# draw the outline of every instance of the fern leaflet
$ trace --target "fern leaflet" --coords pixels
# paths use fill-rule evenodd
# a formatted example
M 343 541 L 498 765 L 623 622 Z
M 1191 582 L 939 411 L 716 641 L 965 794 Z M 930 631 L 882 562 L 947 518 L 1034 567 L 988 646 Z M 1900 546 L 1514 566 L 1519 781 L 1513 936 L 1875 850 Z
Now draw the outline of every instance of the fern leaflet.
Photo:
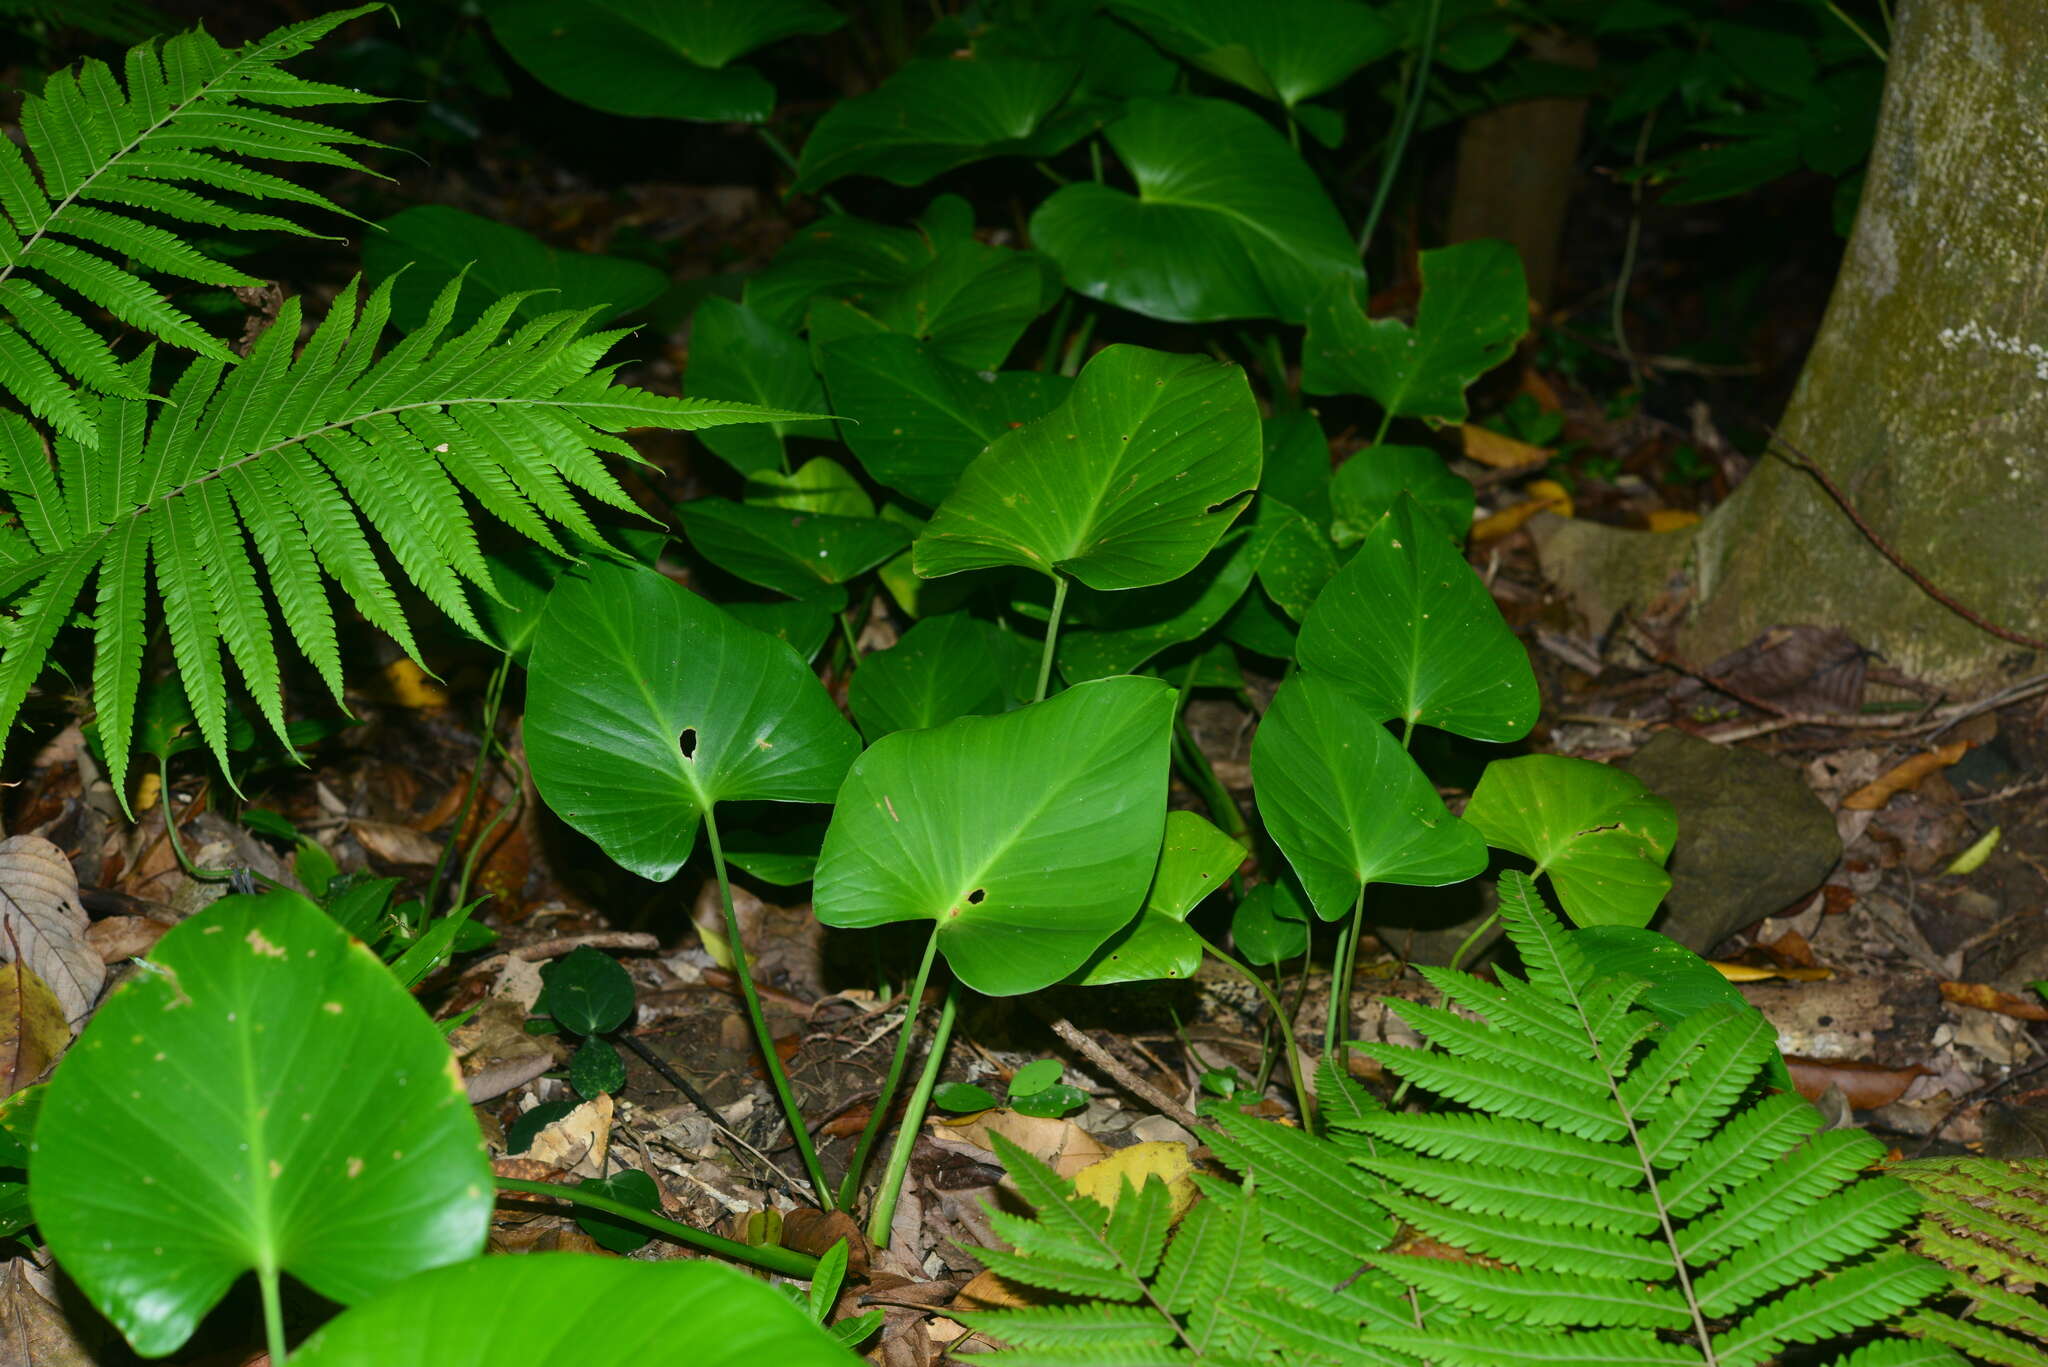
M 2048 1163 L 2027 1160 L 1932 1158 L 1894 1164 L 1887 1170 L 1924 1194 L 1928 1205 L 1912 1239 L 1919 1251 L 1949 1269 L 1952 1297 L 1948 1303 L 1915 1312 L 1902 1327 L 1935 1343 L 1946 1344 L 1981 1362 L 2017 1367 L 2048 1367 L 2048 1306 L 2041 1293 L 2048 1280 Z

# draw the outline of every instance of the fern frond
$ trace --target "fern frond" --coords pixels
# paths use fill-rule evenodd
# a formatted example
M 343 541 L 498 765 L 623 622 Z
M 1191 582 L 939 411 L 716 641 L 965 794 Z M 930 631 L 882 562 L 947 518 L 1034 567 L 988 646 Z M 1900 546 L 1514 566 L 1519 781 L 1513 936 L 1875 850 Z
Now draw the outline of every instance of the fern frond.
M 1178 1340 L 1174 1325 L 1147 1306 L 1099 1305 L 1057 1305 L 958 1314 L 961 1323 L 1000 1339 L 1015 1348 L 1084 1351 L 1092 1355 L 1113 1355 L 1123 1351 L 1170 1347 Z
M 1397 1331 L 1372 1334 L 1368 1342 L 1414 1355 L 1440 1367 L 1670 1367 L 1703 1363 L 1698 1352 L 1639 1331 L 1618 1330 L 1543 1334 L 1486 1324 L 1438 1332 Z
M 1730 1314 L 1780 1288 L 1793 1284 L 1871 1248 L 1909 1223 L 1917 1212 L 1918 1199 L 1906 1185 L 1882 1178 L 1859 1182 L 1813 1205 L 1795 1220 L 1783 1221 L 1773 1233 L 1711 1268 L 1692 1283 L 1702 1309 L 1714 1316 Z
M 1197 1355 L 1204 1355 L 1216 1341 L 1225 1306 L 1248 1296 L 1257 1282 L 1263 1260 L 1260 1201 L 1253 1195 L 1243 1194 L 1227 1199 L 1211 1198 L 1200 1203 L 1185 1217 L 1160 1269 L 1154 1292 L 1162 1306 L 1186 1317 L 1185 1339 Z
M 1407 1355 L 1361 1342 L 1356 1322 L 1348 1315 L 1305 1307 L 1269 1288 L 1262 1288 L 1223 1305 L 1223 1314 L 1248 1337 L 1271 1347 L 1289 1367 L 1408 1367 L 1415 1361 Z
M 1764 1239 L 1801 1212 L 1840 1189 L 1884 1154 L 1882 1144 L 1861 1131 L 1836 1129 L 1788 1152 L 1782 1151 L 1750 1181 L 1727 1195 L 1714 1210 L 1688 1223 L 1679 1233 L 1679 1243 L 1688 1262 L 1697 1267 Z
M 1460 1198 L 1447 1203 L 1386 1192 L 1379 1201 L 1410 1226 L 1440 1242 L 1489 1259 L 1589 1277 L 1655 1280 L 1670 1275 L 1672 1264 L 1670 1249 L 1661 1241 L 1615 1232 L 1579 1221 L 1504 1220 L 1468 1211 Z
M 1905 1330 L 1960 1349 L 1980 1361 L 2022 1367 L 2048 1367 L 2048 1307 L 2039 1294 L 2048 1281 L 2048 1162 L 2013 1159 L 1937 1158 L 1895 1163 L 1885 1170 L 1913 1186 L 1926 1199 L 1925 1211 L 1911 1238 L 1913 1248 L 1948 1269 L 1952 1295 L 1940 1308 L 1919 1311 L 1901 1324 Z
M 1867 1325 L 1884 1323 L 1938 1291 L 1945 1282 L 1944 1271 L 1930 1262 L 1898 1249 L 1881 1253 L 1824 1279 L 1808 1282 L 1766 1304 L 1712 1340 L 1720 1367 L 1755 1367 L 1789 1344 L 1817 1342 Z
M 1371 1044 L 1359 1048 L 1394 1075 L 1462 1104 L 1511 1119 L 1527 1119 L 1572 1136 L 1598 1141 L 1621 1139 L 1627 1130 L 1606 1096 L 1587 1087 L 1561 1085 L 1555 1078 L 1532 1078 L 1508 1065 L 1489 1058 L 1435 1054 L 1407 1046 Z M 1406 1023 L 1410 1004 L 1402 1003 L 1395 1011 Z
M 1500 1267 L 1406 1254 L 1376 1256 L 1374 1265 L 1443 1302 L 1515 1324 L 1539 1327 L 1634 1328 L 1684 1329 L 1693 1322 L 1681 1297 L 1673 1289 L 1648 1287 L 1636 1282 L 1541 1270 Z
M 1363 1254 L 1389 1246 L 1395 1227 L 1375 1201 L 1375 1186 L 1328 1145 L 1297 1130 L 1233 1114 L 1225 1107 L 1210 1108 L 1218 1129 L 1208 1136 L 1211 1151 L 1219 1161 L 1242 1175 L 1256 1172 L 1260 1198 L 1265 1205 L 1268 1233 L 1283 1243 L 1315 1250 L 1337 1262 L 1356 1267 Z
M 1899 1339 L 1882 1339 L 1863 1346 L 1836 1360 L 1830 1367 L 1966 1367 L 1962 1359 L 1940 1346 Z
M 1579 1225 L 1629 1234 L 1650 1234 L 1662 1228 L 1658 1211 L 1649 1194 L 1570 1175 L 1389 1153 L 1369 1160 L 1355 1160 L 1362 1168 L 1392 1180 L 1405 1190 L 1455 1204 L 1458 1209 L 1477 1215 L 1504 1216 L 1537 1224 Z
M 1707 1208 L 1718 1194 L 1751 1180 L 1770 1167 L 1793 1146 L 1819 1130 L 1824 1122 L 1819 1113 L 1795 1093 L 1778 1093 L 1755 1102 L 1723 1125 L 1719 1133 L 1697 1147 L 1691 1156 L 1660 1185 L 1668 1209 L 1676 1216 L 1692 1216 Z
M 200 29 L 130 49 L 120 78 L 97 59 L 54 74 L 20 109 L 28 155 L 9 142 L 0 153 L 0 387 L 64 436 L 90 448 L 100 444 L 98 425 L 61 379 L 59 369 L 95 391 L 139 400 L 144 394 L 82 318 L 81 305 L 100 308 L 131 328 L 228 364 L 235 359 L 227 347 L 131 272 L 134 267 L 214 287 L 262 282 L 194 248 L 179 235 L 180 227 L 281 230 L 310 235 L 287 219 L 223 204 L 204 191 L 227 191 L 239 202 L 282 200 L 342 214 L 330 199 L 250 165 L 261 160 L 365 169 L 345 148 L 378 146 L 361 135 L 276 111 L 283 108 L 376 102 L 360 92 L 299 79 L 278 66 L 373 5 L 290 25 L 239 49 L 224 49 Z
M 289 304 L 242 365 L 230 369 L 210 356 L 190 361 L 162 406 L 115 395 L 99 400 L 98 447 L 60 435 L 55 463 L 20 417 L 0 411 L 0 484 L 30 543 L 0 573 L 0 586 L 16 596 L 17 629 L 0 654 L 0 725 L 11 724 L 79 593 L 97 573 L 94 679 L 111 784 L 124 795 L 146 613 L 145 568 L 152 570 L 172 652 L 201 734 L 225 766 L 228 683 L 224 652 L 274 731 L 285 729 L 273 605 L 288 634 L 339 699 L 342 681 L 327 579 L 415 658 L 416 645 L 364 525 L 381 534 L 403 574 L 458 624 L 476 626 L 464 585 L 493 594 L 464 492 L 530 538 L 559 550 L 558 527 L 588 543 L 602 540 L 561 474 L 573 464 L 578 486 L 621 508 L 632 504 L 591 455 L 637 425 L 689 430 L 777 416 L 744 404 L 669 398 L 616 387 L 577 315 L 557 315 L 498 338 L 510 310 L 486 313 L 492 330 L 439 340 L 460 283 L 445 289 L 429 322 L 379 359 L 373 348 L 388 311 L 388 283 L 359 304 L 351 285 L 295 361 L 296 307 Z M 127 372 L 144 383 L 147 359 Z

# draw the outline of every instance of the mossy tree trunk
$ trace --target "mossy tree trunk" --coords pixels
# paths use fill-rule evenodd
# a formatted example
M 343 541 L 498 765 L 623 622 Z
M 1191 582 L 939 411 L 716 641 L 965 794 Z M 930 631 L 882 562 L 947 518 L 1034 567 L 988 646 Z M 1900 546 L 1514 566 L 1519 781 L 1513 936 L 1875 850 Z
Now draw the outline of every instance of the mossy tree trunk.
M 1882 112 L 1863 201 L 1823 324 L 1782 424 L 1783 435 L 1827 470 L 1877 532 L 1929 579 L 1991 621 L 2033 637 L 2048 637 L 2048 4 L 2007 0 L 1904 0 L 1898 11 Z M 1551 521 L 1539 534 L 1546 565 L 1596 618 L 1648 599 L 1683 575 L 1695 596 L 1680 642 L 1688 656 L 1704 662 L 1778 624 L 1840 625 L 1905 672 L 1961 690 L 1981 690 L 2043 667 L 2040 655 L 1983 631 L 1934 601 L 1882 557 L 1809 475 L 1769 458 L 1692 533 L 1656 537 Z

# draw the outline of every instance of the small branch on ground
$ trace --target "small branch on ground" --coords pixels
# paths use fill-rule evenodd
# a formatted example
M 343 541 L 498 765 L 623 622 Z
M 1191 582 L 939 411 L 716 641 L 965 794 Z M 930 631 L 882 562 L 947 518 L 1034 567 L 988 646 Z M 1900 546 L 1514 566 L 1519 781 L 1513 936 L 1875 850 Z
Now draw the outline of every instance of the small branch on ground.
M 1054 1033 L 1091 1064 L 1128 1092 L 1184 1127 L 1192 1129 L 1198 1124 L 1198 1117 L 1190 1110 L 1141 1077 L 1064 1017 L 1055 1017 L 1046 1021 Z

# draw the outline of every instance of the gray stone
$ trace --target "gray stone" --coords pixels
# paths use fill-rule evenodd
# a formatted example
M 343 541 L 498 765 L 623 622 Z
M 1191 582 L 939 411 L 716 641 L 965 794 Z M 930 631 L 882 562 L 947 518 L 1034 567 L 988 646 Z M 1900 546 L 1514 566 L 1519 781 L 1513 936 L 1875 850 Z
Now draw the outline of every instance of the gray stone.
M 1675 729 L 1658 733 L 1632 757 L 1618 765 L 1674 805 L 1679 833 L 1668 867 L 1674 885 L 1652 927 L 1702 954 L 1736 931 L 1783 910 L 1816 890 L 1841 857 L 1842 847 L 1832 813 L 1807 787 L 1799 771 L 1766 754 L 1711 743 Z

